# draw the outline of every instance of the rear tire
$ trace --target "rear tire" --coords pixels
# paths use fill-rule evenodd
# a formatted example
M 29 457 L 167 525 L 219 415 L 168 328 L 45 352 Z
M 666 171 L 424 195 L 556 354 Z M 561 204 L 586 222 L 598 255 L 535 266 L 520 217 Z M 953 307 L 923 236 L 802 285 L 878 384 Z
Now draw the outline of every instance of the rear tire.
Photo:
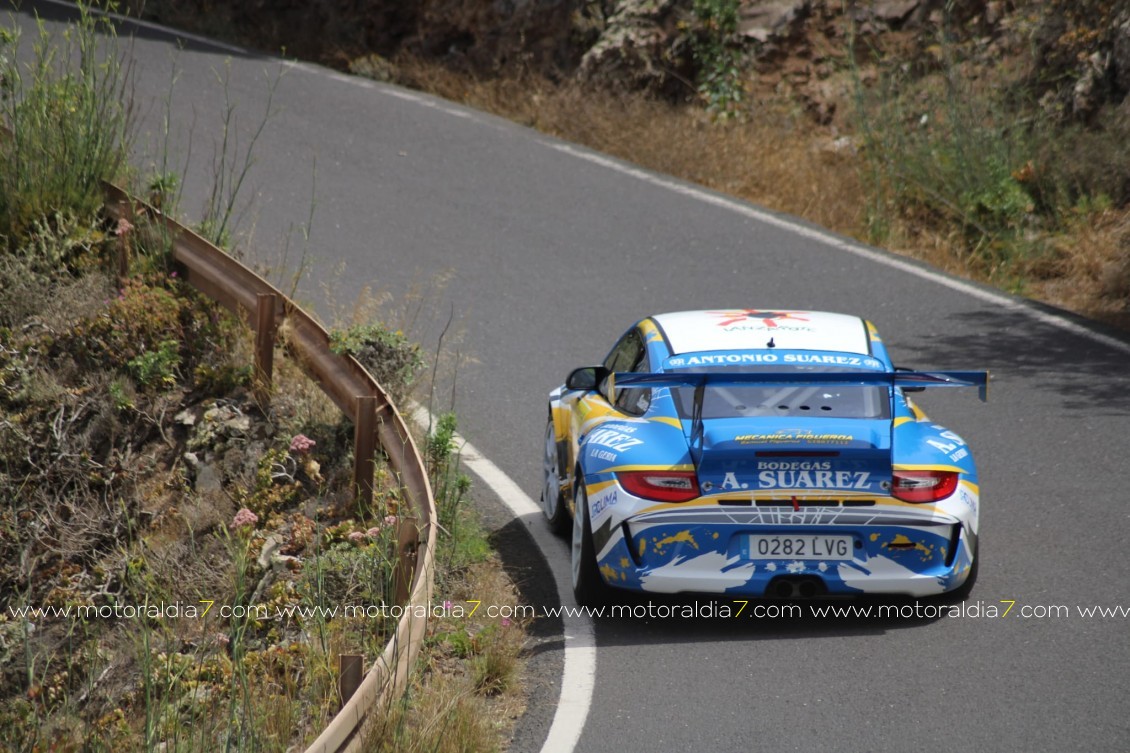
M 574 596 L 578 605 L 588 607 L 602 607 L 609 601 L 610 591 L 598 569 L 595 549 L 592 540 L 591 524 L 589 519 L 588 502 L 583 480 L 578 472 L 575 483 L 573 528 L 571 553 L 572 557 L 572 583 Z
M 967 600 L 970 595 L 977 580 L 979 572 L 979 564 L 981 559 L 980 542 L 974 555 L 973 560 L 969 574 L 963 584 L 956 589 L 945 594 L 946 599 L 953 602 L 963 602 Z
M 962 585 L 953 590 L 941 594 L 935 597 L 940 603 L 947 604 L 956 604 L 962 602 L 967 601 L 974 587 L 978 577 L 981 551 L 980 541 L 978 543 L 977 549 L 974 553 L 973 559 L 969 574 Z
M 551 415 L 547 424 L 543 465 L 543 486 L 541 498 L 542 507 L 552 533 L 563 537 L 569 529 L 570 519 L 560 483 L 561 475 L 559 471 L 559 455 L 557 449 L 556 432 Z

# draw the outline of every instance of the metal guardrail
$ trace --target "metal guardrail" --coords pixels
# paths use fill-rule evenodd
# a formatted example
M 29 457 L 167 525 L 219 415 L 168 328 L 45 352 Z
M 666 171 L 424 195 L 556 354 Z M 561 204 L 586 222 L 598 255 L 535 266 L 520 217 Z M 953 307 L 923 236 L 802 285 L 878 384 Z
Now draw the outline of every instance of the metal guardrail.
M 437 520 L 435 504 L 424 464 L 406 423 L 383 389 L 354 358 L 331 352 L 327 331 L 276 288 L 199 235 L 112 184 L 105 184 L 106 208 L 111 217 L 132 221 L 140 214 L 164 228 L 172 240 L 174 260 L 184 268 L 188 283 L 238 315 L 246 316 L 256 334 L 255 390 L 262 401 L 269 400 L 274 348 L 280 325 L 285 323 L 285 348 L 355 426 L 354 489 L 360 503 L 371 501 L 374 489 L 374 457 L 378 444 L 399 479 L 411 516 L 400 510 L 395 598 L 415 608 L 406 608 L 392 639 L 336 716 L 308 749 L 306 753 L 335 753 L 358 750 L 362 739 L 357 733 L 369 712 L 379 703 L 388 703 L 406 687 L 411 667 L 423 641 L 427 617 L 432 596 Z M 128 269 L 128 259 L 122 259 L 118 269 Z

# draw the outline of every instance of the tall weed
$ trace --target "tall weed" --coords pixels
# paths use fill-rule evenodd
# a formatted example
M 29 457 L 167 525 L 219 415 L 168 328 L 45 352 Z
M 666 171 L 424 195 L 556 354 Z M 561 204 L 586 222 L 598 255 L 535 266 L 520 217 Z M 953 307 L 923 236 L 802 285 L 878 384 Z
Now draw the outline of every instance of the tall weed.
M 10 138 L 0 139 L 0 238 L 9 250 L 37 221 L 64 211 L 80 216 L 93 216 L 102 205 L 101 180 L 115 178 L 125 167 L 133 136 L 132 69 L 120 54 L 114 27 L 106 18 L 93 15 L 85 4 L 79 4 L 79 19 L 60 35 L 55 35 L 40 21 L 29 63 L 19 63 L 20 33 L 14 29 L 0 29 L 0 119 L 10 131 Z

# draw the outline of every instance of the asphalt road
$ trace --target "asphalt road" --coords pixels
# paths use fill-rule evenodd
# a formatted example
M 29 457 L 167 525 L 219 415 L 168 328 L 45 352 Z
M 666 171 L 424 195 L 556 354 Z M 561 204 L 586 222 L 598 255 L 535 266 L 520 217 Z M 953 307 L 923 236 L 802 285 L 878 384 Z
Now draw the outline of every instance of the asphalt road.
M 275 113 L 267 122 L 247 179 L 256 201 L 243 220 L 248 258 L 279 268 L 287 233 L 315 209 L 304 298 L 328 316 L 334 301 L 348 306 L 366 285 L 393 292 L 420 285 L 424 309 L 416 333 L 431 343 L 451 310 L 461 337 L 455 401 L 464 435 L 536 500 L 546 395 L 572 367 L 598 362 L 617 334 L 645 314 L 667 310 L 728 307 L 807 308 L 856 313 L 876 322 L 897 362 L 921 368 L 988 368 L 995 375 L 988 405 L 981 405 L 971 390 L 928 395 L 921 401 L 931 415 L 962 434 L 974 450 L 982 475 L 982 571 L 972 597 L 982 614 L 932 619 L 659 619 L 598 622 L 596 691 L 576 750 L 589 752 L 711 749 L 719 751 L 864 750 L 1124 751 L 1130 748 L 1130 617 L 1083 617 L 1080 606 L 1130 606 L 1130 492 L 1125 473 L 1130 460 L 1130 349 L 1096 338 L 1060 316 L 978 288 L 955 285 L 785 221 L 765 222 L 753 208 L 614 162 L 491 117 L 398 89 L 191 41 L 178 46 L 163 32 L 143 28 L 136 35 L 137 100 L 150 146 L 164 142 L 157 125 L 168 101 L 174 124 L 168 152 L 180 166 L 191 141 L 182 210 L 199 214 L 227 97 L 234 104 L 241 144 L 258 124 L 273 80 Z M 520 727 L 513 750 L 538 750 L 552 714 L 561 638 L 542 625 L 533 705 Z M 510 561 L 536 600 L 549 598 L 531 545 L 481 486 L 482 503 L 514 553 Z M 32 9 L 55 17 L 52 3 L 24 3 L 16 18 L 27 29 Z M 565 543 L 548 555 L 557 567 L 568 564 Z M 446 288 L 432 283 L 440 270 L 451 274 Z M 301 243 L 292 231 L 291 265 Z M 1057 606 L 1047 617 L 1023 616 Z

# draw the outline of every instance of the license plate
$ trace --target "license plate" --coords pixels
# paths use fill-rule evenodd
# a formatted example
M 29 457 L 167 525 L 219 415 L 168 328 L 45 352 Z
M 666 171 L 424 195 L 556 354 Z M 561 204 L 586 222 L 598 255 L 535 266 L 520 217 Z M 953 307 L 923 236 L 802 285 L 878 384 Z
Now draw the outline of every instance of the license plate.
M 810 559 L 833 560 L 851 560 L 853 556 L 853 538 L 849 536 L 819 535 L 752 535 L 748 537 L 749 559 Z

